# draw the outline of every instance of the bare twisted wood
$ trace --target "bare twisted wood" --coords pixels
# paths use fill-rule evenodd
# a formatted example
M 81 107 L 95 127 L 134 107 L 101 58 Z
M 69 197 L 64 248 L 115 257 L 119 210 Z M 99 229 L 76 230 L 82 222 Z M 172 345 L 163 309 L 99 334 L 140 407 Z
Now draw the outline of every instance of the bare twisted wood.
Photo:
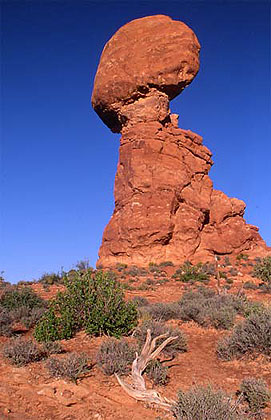
M 171 410 L 172 405 L 174 401 L 161 396 L 157 391 L 146 388 L 145 380 L 142 375 L 149 361 L 154 360 L 162 351 L 169 343 L 178 338 L 177 336 L 173 337 L 166 338 L 168 336 L 168 333 L 163 334 L 152 339 L 150 329 L 148 329 L 147 332 L 146 340 L 140 355 L 136 352 L 136 357 L 132 364 L 131 381 L 131 385 L 122 379 L 116 374 L 115 375 L 119 383 L 128 395 L 129 395 L 137 400 L 144 401 L 144 402 L 157 404 L 161 407 L 169 411 Z M 155 350 L 157 341 L 164 338 L 166 339 Z

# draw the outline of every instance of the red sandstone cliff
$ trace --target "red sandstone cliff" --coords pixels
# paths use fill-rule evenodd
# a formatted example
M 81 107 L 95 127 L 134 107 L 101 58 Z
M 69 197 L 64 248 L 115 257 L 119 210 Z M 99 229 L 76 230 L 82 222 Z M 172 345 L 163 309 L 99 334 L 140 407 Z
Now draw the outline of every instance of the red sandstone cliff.
M 121 132 L 119 160 L 115 182 L 115 210 L 104 232 L 102 244 L 99 253 L 99 263 L 109 267 L 119 262 L 130 264 L 146 265 L 151 261 L 156 263 L 169 260 L 178 265 L 186 260 L 197 261 L 211 260 L 217 254 L 223 255 L 237 253 L 244 251 L 262 254 L 267 248 L 256 227 L 247 224 L 243 218 L 246 203 L 235 198 L 229 198 L 224 193 L 214 190 L 208 173 L 212 165 L 211 153 L 202 143 L 202 137 L 190 131 L 178 128 L 178 115 L 170 114 L 169 101 L 181 92 L 193 79 L 198 72 L 200 45 L 193 31 L 181 22 L 171 20 L 169 17 L 158 15 L 135 20 L 122 27 L 105 46 L 96 75 L 92 99 L 93 108 L 113 132 Z

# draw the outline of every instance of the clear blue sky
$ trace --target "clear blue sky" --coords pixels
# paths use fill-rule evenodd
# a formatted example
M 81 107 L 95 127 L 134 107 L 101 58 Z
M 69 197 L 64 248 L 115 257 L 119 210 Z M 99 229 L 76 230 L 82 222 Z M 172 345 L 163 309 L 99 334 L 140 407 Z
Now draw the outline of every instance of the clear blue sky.
M 204 143 L 212 150 L 215 164 L 210 173 L 214 186 L 231 196 L 243 199 L 247 205 L 245 217 L 248 222 L 259 226 L 261 235 L 271 246 L 271 190 L 270 159 L 271 153 L 270 130 L 270 2 L 156 1 L 38 1 L 2 1 L 2 96 L 1 193 L 1 253 L 0 270 L 4 270 L 6 279 L 12 282 L 37 278 L 44 272 L 71 268 L 79 259 L 88 258 L 94 267 L 103 231 L 113 211 L 113 187 L 118 155 L 119 135 L 111 133 L 91 108 L 90 101 L 93 81 L 101 52 L 105 43 L 119 27 L 133 19 L 154 14 L 165 14 L 185 22 L 195 31 L 202 46 L 200 72 L 192 84 L 170 104 L 172 111 L 180 114 L 180 127 L 200 133 L 204 138 Z

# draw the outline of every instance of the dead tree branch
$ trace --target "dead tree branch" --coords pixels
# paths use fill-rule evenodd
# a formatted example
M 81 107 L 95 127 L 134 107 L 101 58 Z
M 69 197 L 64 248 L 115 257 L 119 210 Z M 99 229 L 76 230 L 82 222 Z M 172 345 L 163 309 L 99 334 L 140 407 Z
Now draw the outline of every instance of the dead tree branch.
M 131 384 L 125 381 L 116 374 L 116 378 L 126 393 L 137 400 L 156 404 L 165 409 L 170 411 L 174 402 L 162 396 L 155 390 L 147 389 L 143 375 L 143 373 L 148 363 L 156 358 L 169 343 L 178 338 L 179 337 L 167 337 L 168 333 L 159 336 L 152 339 L 150 328 L 147 332 L 146 340 L 140 355 L 136 352 L 136 357 L 132 364 L 131 380 Z M 157 341 L 164 338 L 167 338 L 156 348 Z

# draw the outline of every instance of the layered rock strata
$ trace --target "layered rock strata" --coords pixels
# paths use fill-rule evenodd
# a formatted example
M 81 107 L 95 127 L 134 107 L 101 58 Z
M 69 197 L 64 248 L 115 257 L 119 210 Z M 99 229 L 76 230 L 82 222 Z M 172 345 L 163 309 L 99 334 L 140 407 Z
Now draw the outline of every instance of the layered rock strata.
M 104 232 L 98 263 L 108 267 L 120 263 L 146 265 L 151 261 L 157 263 L 168 260 L 178 265 L 187 259 L 193 262 L 210 260 L 216 255 L 225 255 L 266 249 L 266 245 L 258 233 L 258 229 L 254 226 L 246 224 L 244 219 L 245 203 L 240 200 L 228 197 L 220 191 L 214 190 L 208 173 L 212 165 L 211 153 L 202 143 L 202 137 L 188 130 L 178 129 L 178 115 L 170 114 L 169 101 L 178 94 L 194 79 L 199 67 L 199 43 L 193 31 L 181 22 L 175 21 L 165 16 L 158 15 L 135 20 L 122 27 L 105 46 L 95 80 L 92 101 L 94 109 L 113 132 L 121 132 L 118 167 L 115 182 L 115 210 Z

